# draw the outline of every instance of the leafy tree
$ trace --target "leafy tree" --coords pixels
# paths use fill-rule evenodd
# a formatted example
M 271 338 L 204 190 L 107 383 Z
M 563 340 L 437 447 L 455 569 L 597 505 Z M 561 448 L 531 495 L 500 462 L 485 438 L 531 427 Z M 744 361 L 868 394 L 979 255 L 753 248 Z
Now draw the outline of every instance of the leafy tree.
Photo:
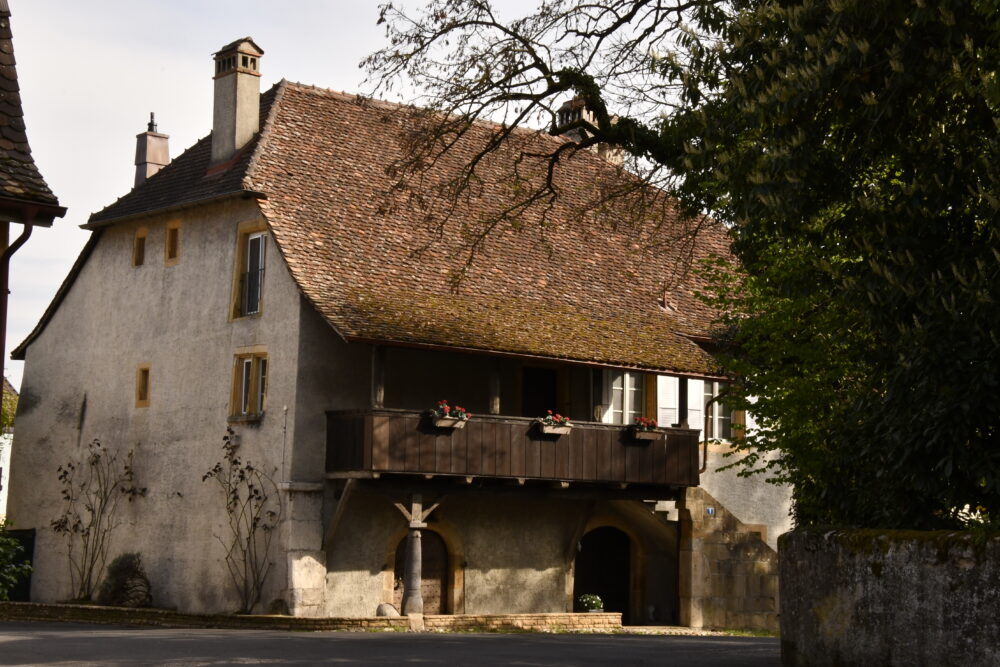
M 2 409 L 0 409 L 0 432 L 6 432 L 13 427 L 18 403 L 18 395 L 5 379 L 4 383 L 2 399 Z
M 793 483 L 798 522 L 921 528 L 962 525 L 971 507 L 987 518 L 1000 515 L 1000 327 L 1000 200 L 998 150 L 1000 119 L 1000 7 L 987 0 L 690 0 L 549 0 L 528 17 L 505 21 L 486 0 L 435 0 L 414 16 L 384 5 L 389 45 L 367 59 L 373 81 L 382 92 L 415 83 L 427 112 L 417 113 L 407 155 L 395 166 L 400 191 L 419 189 L 423 175 L 456 152 L 464 156 L 465 171 L 435 196 L 454 200 L 480 181 L 490 156 L 531 123 L 549 135 L 578 130 L 577 143 L 524 142 L 520 157 L 545 161 L 554 173 L 577 151 L 605 144 L 623 149 L 626 169 L 645 185 L 665 189 L 691 213 L 706 211 L 729 228 L 738 270 L 724 259 L 708 268 L 719 288 L 707 298 L 723 309 L 724 362 L 737 380 L 728 399 L 735 407 L 752 407 L 761 427 L 744 438 L 746 462 Z M 553 180 L 517 181 L 514 192 L 526 206 L 559 196 Z M 580 118 L 560 117 L 560 105 L 575 94 L 590 112 Z M 499 121 L 471 152 L 466 145 L 478 119 Z M 495 219 L 478 228 L 484 235 L 496 226 Z

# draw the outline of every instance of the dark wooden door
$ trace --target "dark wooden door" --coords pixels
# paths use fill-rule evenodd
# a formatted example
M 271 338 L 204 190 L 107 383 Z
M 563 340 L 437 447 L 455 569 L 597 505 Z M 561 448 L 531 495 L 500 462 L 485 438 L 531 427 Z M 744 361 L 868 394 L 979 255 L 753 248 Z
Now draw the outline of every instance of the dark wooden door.
M 447 614 L 447 600 L 448 555 L 444 541 L 438 534 L 424 529 L 421 533 L 422 553 L 422 580 L 421 593 L 423 600 L 425 614 Z M 405 568 L 405 554 L 407 538 L 403 537 L 396 549 L 394 572 L 394 605 L 402 612 L 403 583 Z
M 631 545 L 629 537 L 622 531 L 612 527 L 602 527 L 589 532 L 582 538 L 575 562 L 574 604 L 580 595 L 588 593 L 596 594 L 602 599 L 605 612 L 622 612 L 622 623 L 629 623 Z

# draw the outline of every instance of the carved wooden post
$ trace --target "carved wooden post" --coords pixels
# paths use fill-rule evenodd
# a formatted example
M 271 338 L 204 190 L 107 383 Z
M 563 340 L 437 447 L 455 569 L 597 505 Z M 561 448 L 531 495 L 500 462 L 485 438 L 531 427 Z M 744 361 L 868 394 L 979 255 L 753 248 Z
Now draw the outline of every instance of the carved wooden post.
M 401 613 L 409 618 L 411 630 L 423 630 L 423 602 L 421 589 L 422 581 L 422 552 L 421 529 L 428 525 L 423 520 L 440 505 L 436 503 L 426 510 L 423 507 L 421 494 L 411 494 L 411 505 L 409 509 L 400 503 L 394 504 L 409 522 L 409 530 L 405 552 L 404 583 L 404 589 Z
M 404 573 L 404 592 L 402 602 L 402 615 L 423 614 L 422 583 L 422 545 L 420 529 L 411 527 L 408 535 L 405 553 L 406 561 Z

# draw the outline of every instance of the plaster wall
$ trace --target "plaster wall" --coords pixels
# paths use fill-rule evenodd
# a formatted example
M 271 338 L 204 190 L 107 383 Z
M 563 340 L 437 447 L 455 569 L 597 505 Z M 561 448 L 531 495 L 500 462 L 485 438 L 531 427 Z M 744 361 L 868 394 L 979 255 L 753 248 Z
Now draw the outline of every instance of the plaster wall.
M 526 491 L 522 494 L 463 490 L 436 496 L 424 491 L 424 501 L 442 503 L 427 520 L 429 530 L 439 533 L 448 547 L 450 565 L 448 611 L 457 614 L 552 613 L 572 612 L 573 568 L 577 542 L 588 531 L 606 524 L 624 529 L 634 543 L 634 616 L 645 622 L 672 622 L 676 604 L 677 526 L 660 520 L 646 504 L 635 501 L 607 501 L 561 498 Z M 407 501 L 407 493 L 372 482 L 348 496 L 343 518 L 327 543 L 327 616 L 370 616 L 379 603 L 393 601 L 395 548 L 406 535 L 406 521 L 392 503 Z
M 223 560 L 224 550 L 216 536 L 226 537 L 224 504 L 221 489 L 201 476 L 222 457 L 221 441 L 227 425 L 236 349 L 248 346 L 265 346 L 269 364 L 266 413 L 258 423 L 234 423 L 243 460 L 251 460 L 280 483 L 287 478 L 282 459 L 294 437 L 300 297 L 271 240 L 268 244 L 261 314 L 230 321 L 238 223 L 259 219 L 259 211 L 253 202 L 232 201 L 115 226 L 104 230 L 76 280 L 43 332 L 27 349 L 12 469 L 9 512 L 18 527 L 37 529 L 32 598 L 41 602 L 71 597 L 65 540 L 52 532 L 49 522 L 62 512 L 56 466 L 78 460 L 95 437 L 121 456 L 133 449 L 137 483 L 149 489 L 145 497 L 120 506 L 121 527 L 114 533 L 108 559 L 126 551 L 140 551 L 151 580 L 154 604 L 194 612 L 230 611 L 238 606 Z M 274 572 L 261 600 L 264 608 L 282 596 L 286 568 L 281 544 L 273 545 Z M 180 258 L 170 266 L 164 260 L 165 223 L 180 221 Z M 139 364 L 150 365 L 149 407 L 136 407 L 136 375 Z M 138 228 L 148 229 L 144 265 L 131 266 L 133 239 Z
M 765 542 L 776 552 L 778 536 L 794 528 L 791 513 L 791 497 L 792 489 L 790 485 L 778 485 L 767 482 L 767 474 L 756 474 L 749 477 L 739 477 L 739 469 L 718 470 L 734 462 L 735 458 L 725 455 L 732 450 L 726 443 L 708 445 L 708 457 L 706 471 L 700 475 L 700 487 L 706 491 L 728 511 L 744 524 L 764 528 L 763 535 Z

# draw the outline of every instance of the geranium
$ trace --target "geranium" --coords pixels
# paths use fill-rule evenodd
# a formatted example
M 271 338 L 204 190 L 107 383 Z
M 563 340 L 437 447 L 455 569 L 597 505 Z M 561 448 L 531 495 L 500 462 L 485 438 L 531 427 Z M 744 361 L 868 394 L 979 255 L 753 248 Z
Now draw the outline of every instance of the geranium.
M 438 402 L 436 407 L 430 411 L 435 418 L 447 418 L 456 419 L 464 421 L 469 419 L 473 413 L 466 411 L 462 406 L 449 406 L 448 401 L 443 399 Z
M 558 413 L 555 413 L 551 410 L 547 410 L 547 414 L 543 417 L 537 419 L 539 422 L 547 426 L 570 426 L 570 419 Z
M 657 429 L 657 423 L 653 418 L 640 417 L 636 417 L 633 427 L 637 430 L 642 431 L 651 431 Z

